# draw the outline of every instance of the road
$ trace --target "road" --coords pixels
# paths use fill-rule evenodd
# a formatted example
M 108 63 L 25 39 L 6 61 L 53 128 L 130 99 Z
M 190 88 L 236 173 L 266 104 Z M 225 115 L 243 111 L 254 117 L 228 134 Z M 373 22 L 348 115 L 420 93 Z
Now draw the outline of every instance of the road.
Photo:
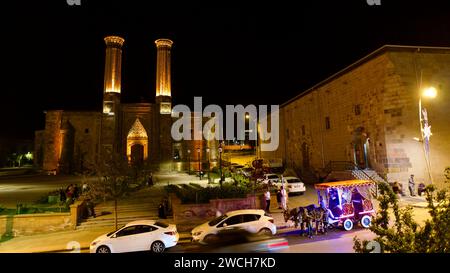
M 79 184 L 81 187 L 81 178 L 76 176 L 58 176 L 36 175 L 29 175 L 31 176 L 9 177 L 0 177 L 0 206 L 8 208 L 16 208 L 17 203 L 29 204 L 35 202 L 43 196 L 54 190 L 64 187 L 64 189 L 71 184 Z
M 330 231 L 324 235 L 321 234 L 313 236 L 311 239 L 300 235 L 298 231 L 294 231 L 278 235 L 277 237 L 283 237 L 287 239 L 289 244 L 289 248 L 280 250 L 274 252 L 285 253 L 353 253 L 353 239 L 355 236 L 361 239 L 371 240 L 375 237 L 373 233 L 368 230 L 360 228 L 357 228 L 351 231 L 335 230 Z M 197 244 L 188 243 L 186 244 L 180 244 L 166 251 L 173 253 L 203 252 L 204 247 Z

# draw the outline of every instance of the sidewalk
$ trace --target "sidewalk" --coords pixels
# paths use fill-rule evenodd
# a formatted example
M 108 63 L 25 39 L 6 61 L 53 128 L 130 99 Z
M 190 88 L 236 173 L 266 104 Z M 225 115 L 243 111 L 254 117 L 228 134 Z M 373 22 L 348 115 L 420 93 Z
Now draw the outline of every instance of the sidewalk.
M 75 251 L 73 247 L 78 248 L 83 251 L 87 251 L 91 242 L 100 235 L 113 231 L 115 227 L 104 227 L 88 230 L 72 230 L 34 235 L 17 237 L 4 242 L 0 244 L 0 253 L 45 253 L 68 252 Z M 281 210 L 276 210 L 272 212 L 272 216 L 277 227 L 277 233 L 283 233 L 291 231 L 293 227 L 291 222 L 285 223 Z M 190 243 L 191 239 L 191 234 L 187 232 L 180 233 L 180 238 L 178 244 L 183 244 Z

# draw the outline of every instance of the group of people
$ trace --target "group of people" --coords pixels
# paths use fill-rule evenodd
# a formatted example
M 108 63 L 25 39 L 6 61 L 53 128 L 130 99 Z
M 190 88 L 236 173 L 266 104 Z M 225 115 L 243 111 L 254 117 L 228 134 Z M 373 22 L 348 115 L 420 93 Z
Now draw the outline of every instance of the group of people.
M 418 186 L 417 193 L 416 190 L 416 185 L 414 177 L 414 174 L 411 174 L 408 180 L 408 187 L 410 195 L 411 196 L 416 196 L 416 192 L 420 197 L 425 191 L 425 185 L 424 183 L 420 183 Z M 403 190 L 402 185 L 396 181 L 396 182 L 393 183 L 392 188 L 395 194 L 402 195 L 400 196 L 405 196 L 405 194 Z
M 288 194 L 284 186 L 282 186 L 277 189 L 277 197 L 278 209 L 288 210 L 287 209 Z M 268 213 L 270 213 L 270 204 L 271 198 L 270 187 L 268 187 L 264 195 L 266 202 L 266 206 L 265 211 Z
M 65 190 L 61 187 L 59 191 L 60 198 L 60 202 L 65 203 L 71 204 L 81 196 L 79 195 L 86 193 L 89 189 L 88 183 L 84 183 L 81 188 L 81 191 L 79 185 L 77 184 L 71 184 L 67 186 Z

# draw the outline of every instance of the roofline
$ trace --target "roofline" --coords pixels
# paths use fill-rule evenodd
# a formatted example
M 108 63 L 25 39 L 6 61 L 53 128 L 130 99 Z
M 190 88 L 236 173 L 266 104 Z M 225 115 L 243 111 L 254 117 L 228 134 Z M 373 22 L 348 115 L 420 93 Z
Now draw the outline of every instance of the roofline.
M 450 47 L 444 47 L 422 46 L 414 46 L 398 45 L 394 45 L 386 44 L 358 60 L 332 75 L 297 95 L 285 102 L 280 105 L 280 107 L 286 106 L 296 100 L 308 94 L 314 90 L 336 78 L 346 73 L 355 68 L 361 64 L 366 62 L 389 50 L 390 51 L 409 51 L 413 52 L 426 51 L 430 52 L 431 51 L 448 51 L 450 54 Z

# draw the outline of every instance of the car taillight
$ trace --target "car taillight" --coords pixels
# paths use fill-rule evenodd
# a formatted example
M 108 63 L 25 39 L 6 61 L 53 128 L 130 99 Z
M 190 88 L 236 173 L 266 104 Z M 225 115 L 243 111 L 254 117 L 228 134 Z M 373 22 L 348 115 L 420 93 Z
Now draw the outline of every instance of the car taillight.
M 176 232 L 175 231 L 171 231 L 169 232 L 165 232 L 165 234 L 173 236 L 174 235 L 176 235 Z

